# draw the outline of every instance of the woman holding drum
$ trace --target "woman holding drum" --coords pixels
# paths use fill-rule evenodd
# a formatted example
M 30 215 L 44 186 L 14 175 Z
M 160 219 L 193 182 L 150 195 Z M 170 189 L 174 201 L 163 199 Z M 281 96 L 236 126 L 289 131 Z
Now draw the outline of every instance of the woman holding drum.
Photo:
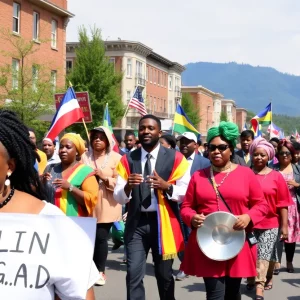
M 211 167 L 197 172 L 192 176 L 181 210 L 181 215 L 184 222 L 193 229 L 185 250 L 185 257 L 180 269 L 187 274 L 204 278 L 208 300 L 236 300 L 241 299 L 240 289 L 241 279 L 247 277 L 256 276 L 256 263 L 257 249 L 253 237 L 252 228 L 264 218 L 269 209 L 259 182 L 251 169 L 232 163 L 236 141 L 239 135 L 238 128 L 235 124 L 228 122 L 221 122 L 219 127 L 214 127 L 209 130 L 207 135 L 209 158 L 211 162 Z M 226 260 L 222 257 L 228 245 L 222 245 L 223 249 L 220 253 L 220 257 L 210 257 L 199 248 L 197 240 L 197 229 L 201 227 L 207 216 L 218 211 L 228 212 L 237 217 L 230 231 L 246 231 L 247 239 L 243 240 L 240 252 L 233 257 Z

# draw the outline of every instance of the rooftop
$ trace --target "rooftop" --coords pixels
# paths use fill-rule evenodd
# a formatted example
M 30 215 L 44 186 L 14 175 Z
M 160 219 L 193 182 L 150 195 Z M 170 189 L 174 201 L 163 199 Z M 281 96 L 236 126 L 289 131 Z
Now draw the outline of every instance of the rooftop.
M 211 96 L 217 97 L 220 98 L 224 98 L 224 96 L 222 94 L 214 92 L 200 85 L 196 86 L 182 86 L 181 88 L 182 92 L 189 91 L 193 91 L 197 92 L 198 91 L 202 91 L 207 94 Z
M 45 0 L 30 0 L 28 1 L 49 11 L 54 13 L 59 16 L 66 17 L 70 18 L 75 16 L 75 15 L 68 11 L 54 4 L 49 1 Z
M 119 51 L 121 50 L 134 52 L 157 61 L 165 65 L 169 68 L 171 68 L 181 73 L 185 70 L 184 66 L 176 62 L 171 61 L 164 57 L 153 51 L 153 49 L 147 46 L 140 42 L 124 40 L 110 40 L 108 41 L 104 41 L 105 47 L 107 52 L 112 51 Z M 79 43 L 80 42 L 67 42 L 66 44 L 67 48 L 67 52 L 74 52 L 75 49 Z

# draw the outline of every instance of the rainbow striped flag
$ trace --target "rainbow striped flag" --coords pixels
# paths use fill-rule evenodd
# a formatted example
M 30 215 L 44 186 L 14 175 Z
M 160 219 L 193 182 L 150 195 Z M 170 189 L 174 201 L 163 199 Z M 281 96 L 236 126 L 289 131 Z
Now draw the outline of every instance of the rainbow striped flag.
M 253 132 L 256 137 L 260 135 L 261 134 L 260 129 L 260 125 L 270 125 L 272 122 L 272 107 L 271 102 L 266 108 L 251 119 L 252 129 Z
M 154 189 L 155 193 L 158 203 L 158 225 L 159 253 L 163 256 L 163 260 L 172 259 L 176 257 L 177 253 L 184 250 L 184 242 L 180 224 L 176 216 L 171 207 L 167 198 L 164 194 L 162 190 Z M 180 152 L 176 151 L 173 167 L 171 174 L 167 182 L 173 184 L 180 178 L 181 178 L 188 168 L 189 164 L 185 158 Z M 127 181 L 130 174 L 130 168 L 128 160 L 127 155 L 123 155 L 117 167 L 117 171 L 120 176 L 126 181 Z
M 118 144 L 113 132 L 113 130 L 110 116 L 108 108 L 108 103 L 106 103 L 106 106 L 104 111 L 103 122 L 103 127 L 108 128 L 111 133 L 114 141 L 113 150 L 118 153 L 119 153 Z
M 173 131 L 181 134 L 185 132 L 192 132 L 198 136 L 200 135 L 199 131 L 196 129 L 185 113 L 182 107 L 178 104 L 177 105 L 177 106 L 174 118 L 174 122 Z
M 88 216 L 92 214 L 93 207 L 89 207 L 84 207 L 78 204 L 78 203 L 72 194 L 67 190 L 62 189 L 58 188 L 55 193 L 55 205 L 61 209 L 67 216 Z M 67 173 L 62 177 L 69 182 L 75 187 L 80 188 L 84 180 L 89 177 L 95 174 L 94 170 L 90 167 L 86 165 L 79 163 L 81 164 L 77 164 L 69 170 L 68 169 Z M 95 199 L 95 203 L 93 203 L 93 206 L 96 206 L 97 199 Z

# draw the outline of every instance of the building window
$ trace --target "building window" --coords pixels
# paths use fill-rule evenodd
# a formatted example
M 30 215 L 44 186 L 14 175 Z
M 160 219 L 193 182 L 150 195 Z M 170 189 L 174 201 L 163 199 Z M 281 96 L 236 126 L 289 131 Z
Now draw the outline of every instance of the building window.
M 169 90 L 172 90 L 173 88 L 173 81 L 172 76 L 169 76 Z
M 152 113 L 153 111 L 153 100 L 151 95 L 150 97 L 150 101 L 149 106 Z
M 13 4 L 13 32 L 14 32 L 19 34 L 20 32 L 20 4 L 15 2 Z
M 57 29 L 58 25 L 56 20 L 52 20 L 51 25 L 51 47 L 56 49 L 57 47 Z
M 39 22 L 40 18 L 39 13 L 35 12 L 33 12 L 33 38 L 34 40 L 38 40 L 39 38 Z
M 166 112 L 166 100 L 164 100 L 164 112 Z
M 109 61 L 112 65 L 113 63 L 113 68 L 115 72 L 115 58 L 113 57 L 114 58 L 109 58 Z
M 156 68 L 154 71 L 154 76 L 153 81 L 155 85 L 156 83 L 156 77 L 157 79 L 156 75 L 157 77 Z
M 37 92 L 35 91 L 37 91 L 38 75 L 38 67 L 37 65 L 33 65 L 32 68 L 32 87 L 33 91 Z
M 148 81 L 148 77 L 149 67 L 147 65 L 146 72 L 146 81 Z
M 71 60 L 67 60 L 66 63 L 66 68 L 67 72 L 71 71 L 73 67 L 73 61 Z
M 56 70 L 52 70 L 51 73 L 51 81 L 53 93 L 55 93 L 56 89 L 57 79 L 57 72 Z
M 143 74 L 143 63 L 139 61 L 136 61 L 136 73 L 138 76 L 139 74 L 141 78 Z
M 160 85 L 161 84 L 160 71 L 158 71 L 158 85 Z
M 150 83 L 152 83 L 153 77 L 153 68 L 150 68 L 150 71 L 149 76 L 150 74 L 149 79 Z
M 126 94 L 126 98 L 127 104 L 131 99 L 131 91 L 129 90 L 127 90 Z
M 166 89 L 167 86 L 167 74 L 165 74 L 165 80 L 164 85 Z
M 12 89 L 18 89 L 18 83 L 19 71 L 20 61 L 17 59 L 13 59 L 12 62 Z
M 132 76 L 132 60 L 131 58 L 127 58 L 127 65 L 126 76 L 131 78 Z

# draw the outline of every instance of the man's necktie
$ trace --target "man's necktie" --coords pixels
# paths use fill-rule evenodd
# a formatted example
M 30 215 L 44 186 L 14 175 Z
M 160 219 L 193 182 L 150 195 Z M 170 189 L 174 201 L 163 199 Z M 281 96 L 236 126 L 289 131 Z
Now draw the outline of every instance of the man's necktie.
M 249 153 L 245 155 L 244 158 L 246 163 L 248 163 L 250 158 L 250 154 Z
M 149 184 L 145 183 L 144 182 L 142 194 L 143 196 L 142 205 L 146 210 L 151 204 L 151 189 Z M 151 175 L 152 170 L 151 169 L 151 163 L 150 158 L 151 160 L 151 155 L 149 152 L 146 157 L 147 157 L 147 160 L 144 167 L 144 172 L 143 174 L 144 180 L 147 180 L 147 176 L 150 175 Z

